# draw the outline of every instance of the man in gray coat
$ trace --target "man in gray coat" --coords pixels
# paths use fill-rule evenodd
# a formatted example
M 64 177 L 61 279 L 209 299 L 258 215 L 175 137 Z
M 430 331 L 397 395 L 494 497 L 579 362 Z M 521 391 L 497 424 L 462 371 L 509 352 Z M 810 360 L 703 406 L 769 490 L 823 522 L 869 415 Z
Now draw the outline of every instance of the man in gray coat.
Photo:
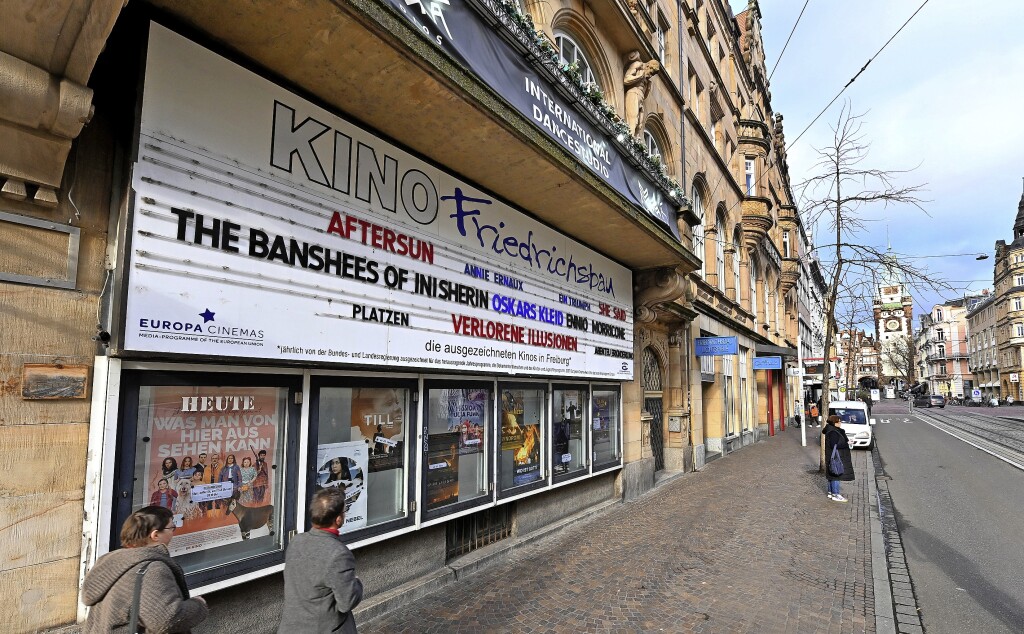
M 313 497 L 309 510 L 313 529 L 293 538 L 287 549 L 284 576 L 284 605 L 282 617 L 278 630 L 278 634 L 292 634 L 296 632 L 340 632 L 355 634 L 357 630 L 351 611 L 361 602 L 363 590 L 362 582 L 356 577 L 354 556 L 340 538 L 340 530 L 344 523 L 345 499 L 345 487 L 333 487 L 318 491 Z

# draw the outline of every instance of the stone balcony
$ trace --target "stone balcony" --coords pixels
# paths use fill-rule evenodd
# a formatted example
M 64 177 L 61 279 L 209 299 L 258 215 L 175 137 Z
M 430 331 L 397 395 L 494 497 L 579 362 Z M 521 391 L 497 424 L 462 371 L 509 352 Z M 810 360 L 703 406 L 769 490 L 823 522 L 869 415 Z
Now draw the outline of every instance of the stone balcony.
M 752 147 L 756 149 L 761 156 L 766 156 L 770 148 L 770 133 L 767 124 L 756 120 L 739 119 L 738 141 L 739 151 L 748 150 Z
M 780 279 L 783 296 L 796 286 L 801 275 L 799 258 L 794 257 L 782 258 L 782 265 Z
M 742 201 L 742 218 L 744 243 L 749 252 L 753 252 L 764 238 L 766 238 L 774 223 L 771 211 L 773 202 L 768 198 L 749 196 Z

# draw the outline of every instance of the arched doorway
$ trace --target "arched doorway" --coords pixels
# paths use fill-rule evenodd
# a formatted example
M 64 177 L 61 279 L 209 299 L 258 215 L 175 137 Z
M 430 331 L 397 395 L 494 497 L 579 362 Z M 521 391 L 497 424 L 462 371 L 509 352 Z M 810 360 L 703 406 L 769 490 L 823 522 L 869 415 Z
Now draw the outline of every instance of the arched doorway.
M 663 431 L 662 374 L 658 357 L 652 348 L 647 347 L 642 352 L 644 400 L 644 410 L 651 416 L 650 425 L 650 443 L 655 462 L 655 471 L 664 470 L 664 435 Z

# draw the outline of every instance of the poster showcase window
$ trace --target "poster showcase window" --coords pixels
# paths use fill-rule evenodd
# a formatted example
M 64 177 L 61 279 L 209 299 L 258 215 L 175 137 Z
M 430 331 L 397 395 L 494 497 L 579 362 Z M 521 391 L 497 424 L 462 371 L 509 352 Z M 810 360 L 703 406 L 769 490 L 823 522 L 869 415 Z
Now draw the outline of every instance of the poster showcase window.
M 177 529 L 168 547 L 187 574 L 282 549 L 282 536 L 284 473 L 283 464 L 285 431 L 288 425 L 288 389 L 283 387 L 163 386 L 141 385 L 139 391 L 132 511 L 154 504 L 171 509 Z
M 329 487 L 344 487 L 346 494 L 346 520 L 340 532 L 345 533 L 405 517 L 407 476 L 406 445 L 411 390 L 405 388 L 387 387 L 320 387 L 316 399 L 318 416 L 313 491 Z
M 474 388 L 443 387 L 428 390 L 426 439 L 424 444 L 425 460 L 423 468 L 425 481 L 424 511 L 433 511 L 489 495 L 488 436 L 492 427 L 492 390 L 482 386 Z
M 501 492 L 543 481 L 545 475 L 542 466 L 543 445 L 542 431 L 545 426 L 547 406 L 545 386 L 518 385 L 506 384 L 499 387 L 500 398 L 499 419 L 501 423 L 500 449 L 498 455 L 498 464 Z
M 593 461 L 595 468 L 606 466 L 610 463 L 619 461 L 621 457 L 619 428 L 620 424 L 619 393 L 618 388 L 594 386 L 592 395 L 591 414 L 591 423 L 593 438 Z
M 552 473 L 555 478 L 575 473 L 582 474 L 586 469 L 587 426 L 585 422 L 587 406 L 587 390 L 583 387 L 564 387 L 556 386 L 553 391 L 552 426 Z

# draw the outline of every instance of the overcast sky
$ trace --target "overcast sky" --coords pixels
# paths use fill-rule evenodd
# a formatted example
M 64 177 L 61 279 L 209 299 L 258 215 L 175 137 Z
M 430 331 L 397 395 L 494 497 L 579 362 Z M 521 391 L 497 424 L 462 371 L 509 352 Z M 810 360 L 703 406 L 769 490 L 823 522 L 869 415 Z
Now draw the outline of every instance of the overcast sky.
M 827 145 L 844 102 L 856 113 L 864 113 L 862 131 L 872 147 L 864 167 L 887 169 L 915 169 L 900 179 L 903 184 L 924 184 L 925 212 L 910 206 L 865 211 L 864 215 L 877 219 L 858 242 L 884 248 L 888 237 L 894 251 L 911 256 L 987 253 L 991 258 L 978 262 L 973 255 L 913 260 L 957 286 L 976 292 L 992 287 L 994 241 L 1010 241 L 1024 176 L 1024 123 L 1024 42 L 1019 29 L 1024 10 L 1021 0 L 988 0 L 976 4 L 960 0 L 930 0 L 840 98 L 794 146 L 793 141 L 836 94 L 921 5 L 923 0 L 810 0 L 781 61 L 779 55 L 805 0 L 761 0 L 762 26 L 768 73 L 779 62 L 771 80 L 773 109 L 784 116 L 791 180 L 795 185 L 812 173 L 817 148 Z M 933 291 L 914 290 L 916 329 L 919 315 L 944 299 Z M 735 14 L 747 8 L 744 0 L 730 0 Z M 819 227 L 820 242 L 826 242 L 827 227 Z

